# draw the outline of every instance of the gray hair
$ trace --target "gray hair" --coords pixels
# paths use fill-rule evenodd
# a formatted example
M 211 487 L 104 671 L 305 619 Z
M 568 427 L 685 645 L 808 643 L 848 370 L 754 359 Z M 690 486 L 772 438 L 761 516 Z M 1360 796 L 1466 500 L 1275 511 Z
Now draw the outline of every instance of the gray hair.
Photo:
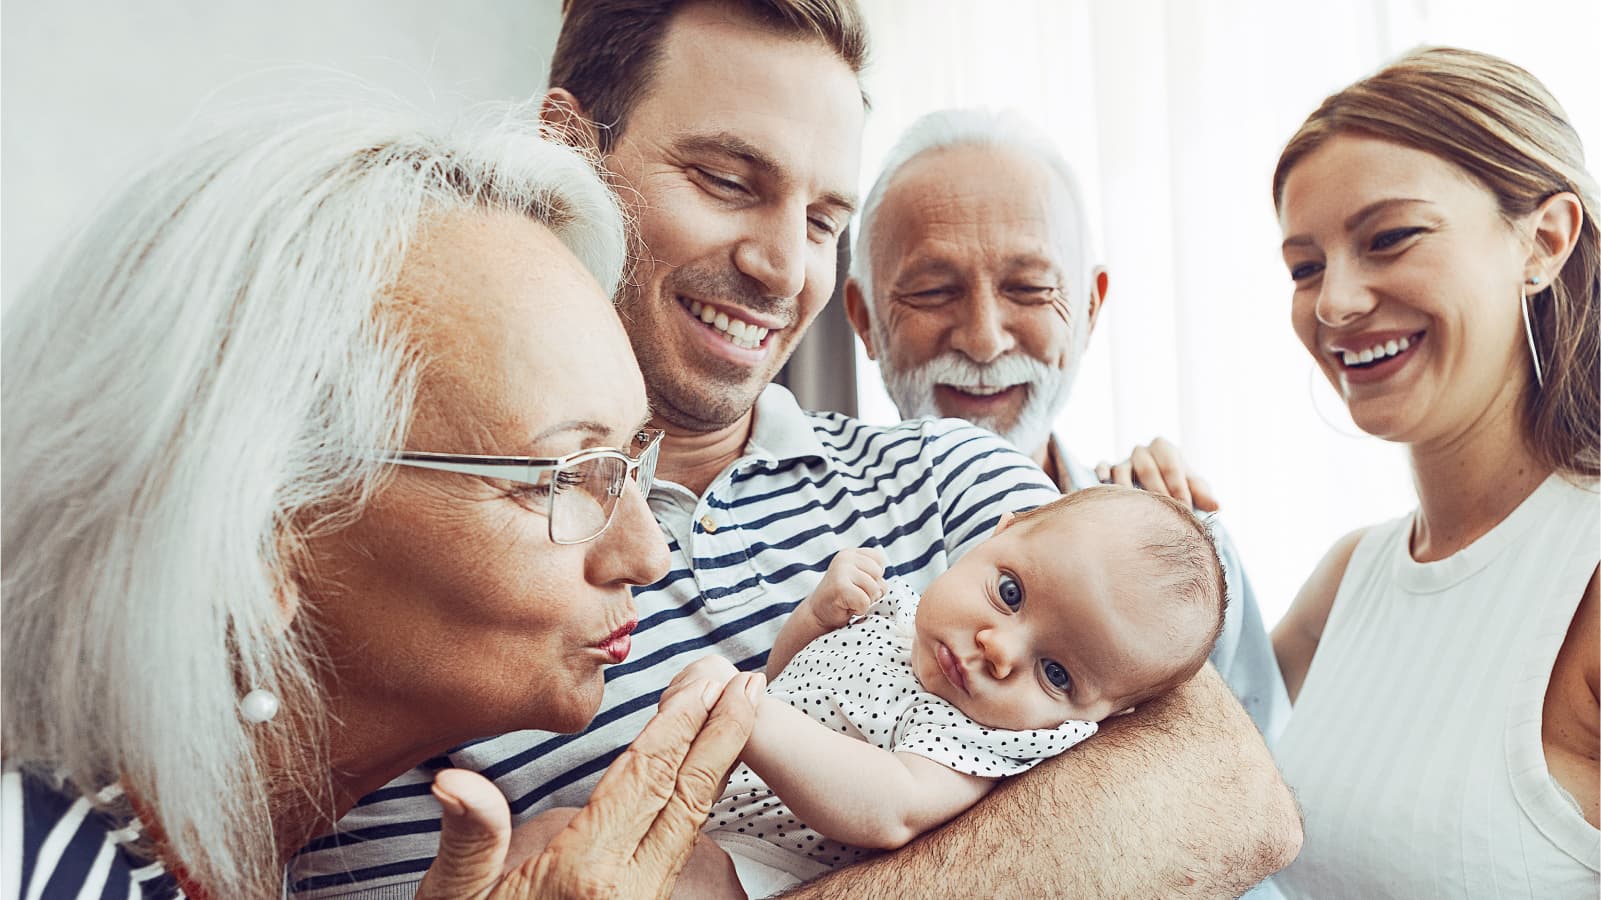
M 961 146 L 994 147 L 1021 153 L 1038 160 L 1058 177 L 1072 201 L 1079 246 L 1073 248 L 1081 271 L 1070 273 L 1077 279 L 1070 297 L 1089 291 L 1088 275 L 1099 263 L 1084 197 L 1074 170 L 1048 135 L 1017 111 L 976 108 L 954 108 L 927 113 L 908 127 L 892 148 L 862 207 L 852 257 L 851 275 L 857 280 L 870 311 L 873 307 L 875 288 L 872 275 L 871 238 L 874 220 L 883 197 L 903 167 L 926 152 Z
M 403 445 L 426 352 L 413 345 L 392 288 L 409 242 L 429 217 L 467 208 L 512 211 L 546 223 L 610 294 L 621 276 L 626 249 L 620 211 L 586 158 L 542 138 L 532 108 L 504 108 L 435 128 L 367 99 L 324 110 L 278 108 L 161 159 L 127 186 L 5 313 L 3 346 L 4 739 L 7 762 L 62 775 L 87 793 L 120 778 L 137 787 L 183 865 L 220 897 L 278 897 L 282 879 L 268 798 L 326 794 L 326 709 L 315 686 L 316 649 L 300 629 L 286 627 L 286 609 L 299 602 L 303 542 L 355 519 L 385 475 L 371 450 Z M 248 726 L 235 708 L 240 693 L 258 686 L 284 697 L 284 712 L 269 725 Z M 300 784 L 267 761 L 289 762 L 324 784 Z

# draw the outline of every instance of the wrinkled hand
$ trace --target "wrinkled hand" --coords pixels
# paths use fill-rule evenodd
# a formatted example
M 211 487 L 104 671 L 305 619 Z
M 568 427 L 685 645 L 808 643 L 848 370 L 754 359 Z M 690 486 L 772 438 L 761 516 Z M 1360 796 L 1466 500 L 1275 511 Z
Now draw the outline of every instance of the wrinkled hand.
M 1212 488 L 1204 478 L 1188 472 L 1179 449 L 1165 438 L 1157 437 L 1150 444 L 1136 446 L 1126 461 L 1113 465 L 1102 461 L 1096 467 L 1096 476 L 1102 482 L 1138 487 L 1153 493 L 1170 496 L 1202 512 L 1216 512 L 1219 505 Z
M 824 628 L 831 630 L 843 627 L 855 616 L 861 615 L 888 590 L 884 574 L 887 559 L 877 546 L 840 550 L 829 565 L 818 585 L 802 604 Z
M 416 893 L 417 900 L 526 900 L 530 898 L 668 898 L 724 779 L 748 738 L 766 680 L 759 674 L 740 674 L 727 681 L 720 692 L 711 681 L 686 681 L 671 699 L 664 698 L 655 717 L 603 775 L 588 803 L 539 855 L 502 874 L 511 837 L 510 811 L 505 797 L 484 777 L 464 770 L 446 770 L 437 775 L 433 789 L 444 808 L 439 854 Z

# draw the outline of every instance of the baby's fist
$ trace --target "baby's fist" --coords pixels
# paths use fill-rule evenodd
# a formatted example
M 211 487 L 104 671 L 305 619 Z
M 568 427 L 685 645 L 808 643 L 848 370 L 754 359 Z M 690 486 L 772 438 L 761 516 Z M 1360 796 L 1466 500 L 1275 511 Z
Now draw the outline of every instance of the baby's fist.
M 736 667 L 726 658 L 715 655 L 709 655 L 694 661 L 681 670 L 671 681 L 660 697 L 659 703 L 665 704 L 670 697 L 684 690 L 695 688 L 714 692 L 709 698 L 709 702 L 714 702 L 721 690 L 737 673 Z
M 834 557 L 819 584 L 807 600 L 807 605 L 820 624 L 829 629 L 837 629 L 847 624 L 851 618 L 862 614 L 888 590 L 884 575 L 886 559 L 882 551 L 874 546 L 842 550 Z

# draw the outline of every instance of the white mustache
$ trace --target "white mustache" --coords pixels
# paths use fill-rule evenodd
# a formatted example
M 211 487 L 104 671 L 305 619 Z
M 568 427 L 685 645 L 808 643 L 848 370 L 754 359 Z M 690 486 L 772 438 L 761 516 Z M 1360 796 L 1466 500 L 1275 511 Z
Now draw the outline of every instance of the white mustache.
M 1060 370 L 1018 350 L 987 363 L 978 363 L 955 351 L 949 351 L 921 365 L 901 370 L 887 357 L 880 359 L 880 369 L 887 391 L 903 416 L 909 418 L 941 415 L 934 398 L 934 387 L 942 384 L 960 388 L 980 388 L 991 391 L 1025 385 L 1028 393 L 1021 408 L 1010 421 L 982 417 L 973 419 L 973 423 L 995 432 L 1026 452 L 1032 452 L 1049 437 L 1056 414 L 1065 403 L 1077 365 Z
M 1025 384 L 1033 384 L 1050 378 L 1056 371 L 1034 357 L 1020 352 L 1011 353 L 987 363 L 978 363 L 959 353 L 947 352 L 925 363 L 916 373 L 919 379 L 927 383 L 959 387 L 976 387 L 988 389 L 1002 389 Z

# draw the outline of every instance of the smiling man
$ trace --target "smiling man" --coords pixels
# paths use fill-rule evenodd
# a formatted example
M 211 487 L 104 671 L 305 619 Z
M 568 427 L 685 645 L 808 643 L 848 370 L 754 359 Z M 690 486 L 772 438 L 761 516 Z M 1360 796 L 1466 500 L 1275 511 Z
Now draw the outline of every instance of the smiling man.
M 1096 484 L 1101 479 L 1073 458 L 1053 425 L 1069 399 L 1076 373 L 1107 295 L 1110 276 L 1097 260 L 1082 193 L 1071 167 L 1046 135 L 1019 114 L 973 109 L 950 109 L 929 113 L 911 125 L 894 146 L 865 203 L 853 274 L 844 292 L 848 315 L 903 417 L 946 416 L 968 420 L 1002 436 L 1031 457 L 1064 493 Z M 1210 659 L 1265 735 L 1277 737 L 1291 709 L 1256 599 L 1231 541 L 1219 526 L 1218 541 L 1228 579 L 1229 615 Z M 1130 457 L 1136 461 L 1177 459 L 1176 450 L 1159 439 Z M 1141 484 L 1186 487 L 1184 477 L 1167 477 L 1148 466 L 1136 473 Z
M 865 101 L 857 78 L 867 50 L 860 17 L 850 0 L 590 0 L 570 3 L 556 50 L 544 113 L 552 128 L 596 151 L 637 228 L 636 263 L 617 299 L 665 440 L 649 503 L 670 544 L 671 571 L 634 595 L 640 617 L 630 658 L 608 670 L 604 707 L 582 736 L 519 731 L 462 747 L 434 763 L 480 770 L 506 793 L 519 823 L 550 807 L 581 805 L 605 767 L 641 728 L 671 677 L 701 655 L 720 653 L 743 670 L 761 669 L 786 616 L 815 586 L 835 553 L 846 547 L 879 546 L 890 574 L 920 588 L 995 529 L 1002 513 L 1058 496 L 1037 467 L 994 435 L 961 422 L 922 420 L 880 429 L 840 415 L 803 412 L 788 392 L 770 382 L 835 288 L 837 242 L 853 210 Z M 1088 745 L 1002 787 L 961 819 L 905 849 L 799 887 L 800 895 L 911 896 L 946 890 L 964 895 L 1217 894 L 1242 888 L 1292 859 L 1301 833 L 1294 807 L 1256 730 L 1211 670 Z M 406 897 L 435 852 L 438 814 L 424 768 L 368 797 L 334 835 L 309 847 L 296 869 L 295 890 L 322 896 Z M 1040 821 L 1070 822 L 1047 841 L 1017 841 Z

